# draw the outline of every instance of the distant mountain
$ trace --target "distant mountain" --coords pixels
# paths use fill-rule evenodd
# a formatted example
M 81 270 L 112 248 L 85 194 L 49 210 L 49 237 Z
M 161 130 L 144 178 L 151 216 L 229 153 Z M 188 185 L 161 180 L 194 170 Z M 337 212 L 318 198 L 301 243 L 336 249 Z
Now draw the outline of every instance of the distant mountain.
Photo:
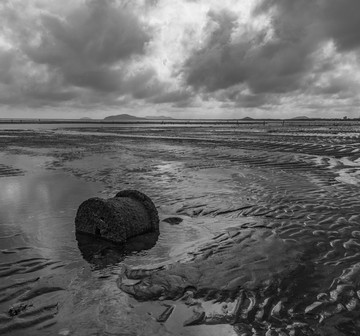
M 249 117 L 246 117 L 242 118 L 242 120 L 255 120 L 253 118 Z
M 106 117 L 102 120 L 111 121 L 115 121 L 132 120 L 145 120 L 145 118 L 142 118 L 134 116 L 127 114 L 122 114 L 118 115 L 114 115 Z
M 145 116 L 145 119 L 156 120 L 173 120 L 174 118 L 166 116 Z
M 290 120 L 303 119 L 311 119 L 309 117 L 305 116 L 298 116 L 293 118 Z

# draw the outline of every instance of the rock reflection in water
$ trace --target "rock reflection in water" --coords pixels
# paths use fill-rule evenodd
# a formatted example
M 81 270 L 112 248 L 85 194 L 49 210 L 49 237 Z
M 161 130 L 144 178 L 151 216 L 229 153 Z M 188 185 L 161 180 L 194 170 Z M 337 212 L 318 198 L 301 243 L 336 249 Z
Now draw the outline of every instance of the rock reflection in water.
M 116 264 L 124 260 L 126 256 L 150 249 L 155 246 L 159 236 L 158 232 L 149 233 L 137 236 L 130 239 L 125 244 L 117 244 L 85 234 L 77 232 L 76 237 L 78 247 L 84 259 L 97 269 L 105 268 L 105 267 Z

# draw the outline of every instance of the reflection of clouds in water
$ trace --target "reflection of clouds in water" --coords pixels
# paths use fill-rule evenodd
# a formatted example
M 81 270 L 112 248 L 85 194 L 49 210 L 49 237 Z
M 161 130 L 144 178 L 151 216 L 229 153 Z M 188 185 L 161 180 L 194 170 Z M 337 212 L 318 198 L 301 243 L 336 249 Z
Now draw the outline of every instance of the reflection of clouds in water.
M 20 181 L 12 179 L 7 179 L 5 185 L 4 185 L 3 181 L 1 181 L 2 189 L 1 193 L 1 197 L 2 201 L 9 202 L 20 197 L 21 192 L 21 188 Z
M 0 195 L 0 199 L 2 206 L 0 212 L 0 220 L 2 224 L 6 223 L 7 224 L 11 224 L 17 221 L 21 215 L 21 210 L 22 206 L 19 203 L 19 199 L 23 198 L 22 189 L 22 185 L 18 178 L 2 178 L 0 181 L 0 187 L 1 191 Z
M 51 159 L 48 157 L 39 155 L 35 156 L 31 156 L 19 154 L 15 155 L 11 155 L 3 153 L 0 153 L 0 157 L 1 163 L 5 163 L 10 166 L 16 169 L 20 169 L 27 172 L 34 172 L 34 173 L 38 172 L 39 168 L 44 167 Z M 13 147 L 14 151 L 18 151 L 21 153 L 27 153 L 27 149 L 24 147 Z M 36 153 L 45 152 L 45 148 L 31 148 L 31 153 L 38 152 Z
M 55 258 L 60 250 L 70 254 L 72 250 L 76 250 L 74 243 L 74 219 L 77 207 L 83 200 L 96 194 L 99 190 L 98 186 L 94 184 L 85 183 L 69 175 L 49 172 L 40 173 L 23 176 L 0 179 L 0 200 L 2 207 L 0 214 L 0 236 L 6 235 L 6 231 L 21 231 L 23 240 L 36 249 L 41 249 L 41 256 L 48 258 Z M 10 246 L 15 248 L 20 246 Z

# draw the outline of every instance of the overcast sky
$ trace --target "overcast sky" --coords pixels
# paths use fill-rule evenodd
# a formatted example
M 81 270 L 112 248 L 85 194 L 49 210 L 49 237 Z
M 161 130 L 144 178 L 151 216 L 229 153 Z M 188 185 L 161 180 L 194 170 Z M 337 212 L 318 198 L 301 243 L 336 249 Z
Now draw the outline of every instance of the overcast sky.
M 164 115 L 180 118 L 241 118 L 246 116 L 272 118 L 283 118 L 305 115 L 313 117 L 360 117 L 360 0 L 123 0 L 0 0 L 0 117 L 76 118 L 83 117 L 101 118 L 113 114 L 128 113 L 139 116 Z

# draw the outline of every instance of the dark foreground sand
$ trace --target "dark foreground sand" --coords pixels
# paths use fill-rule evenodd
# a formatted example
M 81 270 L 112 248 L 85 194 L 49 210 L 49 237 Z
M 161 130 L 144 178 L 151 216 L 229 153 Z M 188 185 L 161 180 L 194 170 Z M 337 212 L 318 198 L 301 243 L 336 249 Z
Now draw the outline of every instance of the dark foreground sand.
M 360 326 L 357 320 L 360 309 L 360 253 L 360 188 L 360 131 L 354 126 L 261 127 L 256 126 L 149 127 L 97 127 L 50 130 L 0 130 L 0 180 L 9 195 L 17 195 L 14 185 L 21 186 L 31 177 L 41 173 L 52 181 L 63 175 L 47 192 L 58 194 L 76 204 L 65 206 L 59 220 L 55 219 L 56 207 L 44 210 L 34 206 L 33 212 L 49 216 L 48 225 L 40 228 L 32 220 L 27 222 L 35 234 L 9 233 L 21 219 L 21 212 L 13 217 L 5 216 L 9 227 L 0 238 L 2 253 L 0 276 L 4 282 L 0 290 L 0 332 L 23 335 L 235 335 L 356 335 L 360 333 Z M 160 236 L 132 242 L 120 251 L 109 245 L 87 241 L 71 232 L 73 216 L 81 199 L 97 195 L 107 197 L 127 188 L 138 189 L 150 196 L 158 207 L 161 218 Z M 42 241 L 54 239 L 55 231 L 59 247 L 43 246 Z M 9 317 L 8 308 L 22 304 L 14 317 Z M 20 202 L 32 198 L 30 193 L 24 198 Z M 40 259 L 31 254 L 36 250 Z

